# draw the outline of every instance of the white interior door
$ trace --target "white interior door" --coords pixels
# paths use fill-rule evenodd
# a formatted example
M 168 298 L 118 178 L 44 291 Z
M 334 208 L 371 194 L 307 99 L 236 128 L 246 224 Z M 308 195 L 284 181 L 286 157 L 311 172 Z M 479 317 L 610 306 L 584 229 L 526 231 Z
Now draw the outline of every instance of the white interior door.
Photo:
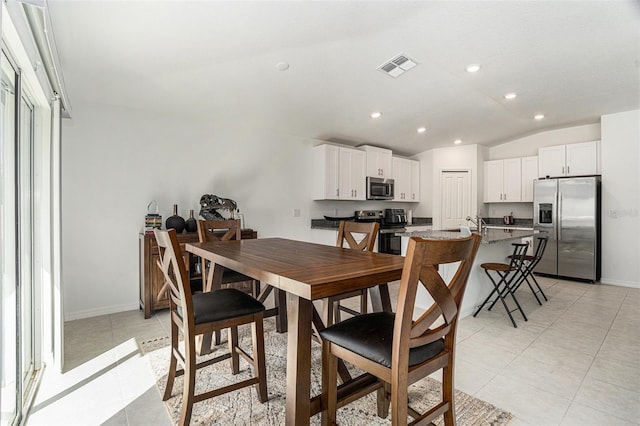
M 457 229 L 459 226 L 467 224 L 466 217 L 471 214 L 471 208 L 470 201 L 471 197 L 470 186 L 470 173 L 467 171 L 442 171 L 441 176 L 441 204 L 442 208 L 441 219 L 441 229 Z

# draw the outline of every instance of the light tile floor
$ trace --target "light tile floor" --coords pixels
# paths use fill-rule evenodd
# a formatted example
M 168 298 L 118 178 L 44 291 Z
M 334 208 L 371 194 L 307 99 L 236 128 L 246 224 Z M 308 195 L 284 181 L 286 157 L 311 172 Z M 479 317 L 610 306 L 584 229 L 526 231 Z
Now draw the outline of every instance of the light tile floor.
M 475 318 L 468 317 L 460 321 L 455 387 L 513 413 L 516 418 L 511 425 L 640 425 L 640 293 L 640 289 L 588 284 L 538 277 L 550 300 L 539 307 L 528 288 L 521 288 L 517 294 L 529 319 L 526 323 L 516 312 L 517 329 L 512 327 L 502 307 L 497 305 L 491 312 L 484 310 Z M 66 361 L 64 374 L 47 371 L 28 420 L 28 425 L 164 425 L 170 422 L 161 400 L 149 366 L 140 353 L 137 341 L 168 335 L 168 315 L 164 311 L 145 321 L 140 310 L 114 314 L 65 323 Z M 391 286 L 393 300 L 397 292 L 397 284 Z

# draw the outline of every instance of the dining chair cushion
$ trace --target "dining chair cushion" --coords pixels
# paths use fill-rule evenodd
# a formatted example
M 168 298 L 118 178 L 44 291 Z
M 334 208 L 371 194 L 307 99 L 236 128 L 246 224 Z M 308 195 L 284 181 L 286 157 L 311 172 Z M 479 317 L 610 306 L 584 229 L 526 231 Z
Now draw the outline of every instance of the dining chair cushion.
M 199 324 L 222 320 L 257 313 L 265 310 L 265 306 L 253 297 L 243 292 L 233 288 L 228 288 L 210 292 L 194 294 L 192 298 L 193 304 L 195 324 Z
M 388 312 L 378 312 L 369 314 L 355 316 L 327 328 L 320 332 L 322 338 L 389 368 L 391 367 L 392 348 L 395 314 Z M 409 366 L 417 365 L 435 356 L 444 349 L 444 339 L 439 339 L 431 343 L 418 347 L 410 349 L 409 358 Z

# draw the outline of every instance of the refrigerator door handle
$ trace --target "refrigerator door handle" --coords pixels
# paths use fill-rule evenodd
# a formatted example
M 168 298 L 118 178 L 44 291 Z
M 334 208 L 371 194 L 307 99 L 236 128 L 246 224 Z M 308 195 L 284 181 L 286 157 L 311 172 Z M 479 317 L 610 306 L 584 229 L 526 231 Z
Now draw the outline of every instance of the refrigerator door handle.
M 556 223 L 560 221 L 562 217 L 562 194 L 560 191 L 558 194 L 558 206 L 557 219 Z M 562 240 L 562 226 L 561 222 L 556 224 L 558 230 L 557 233 L 558 237 L 558 241 Z

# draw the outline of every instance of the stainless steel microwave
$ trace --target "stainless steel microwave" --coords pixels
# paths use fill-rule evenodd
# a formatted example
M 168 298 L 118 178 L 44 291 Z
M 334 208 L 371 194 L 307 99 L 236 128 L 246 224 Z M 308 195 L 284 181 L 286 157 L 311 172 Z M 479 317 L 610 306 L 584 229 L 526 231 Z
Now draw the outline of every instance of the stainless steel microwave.
M 368 200 L 394 200 L 394 180 L 374 177 L 366 177 L 366 191 Z

